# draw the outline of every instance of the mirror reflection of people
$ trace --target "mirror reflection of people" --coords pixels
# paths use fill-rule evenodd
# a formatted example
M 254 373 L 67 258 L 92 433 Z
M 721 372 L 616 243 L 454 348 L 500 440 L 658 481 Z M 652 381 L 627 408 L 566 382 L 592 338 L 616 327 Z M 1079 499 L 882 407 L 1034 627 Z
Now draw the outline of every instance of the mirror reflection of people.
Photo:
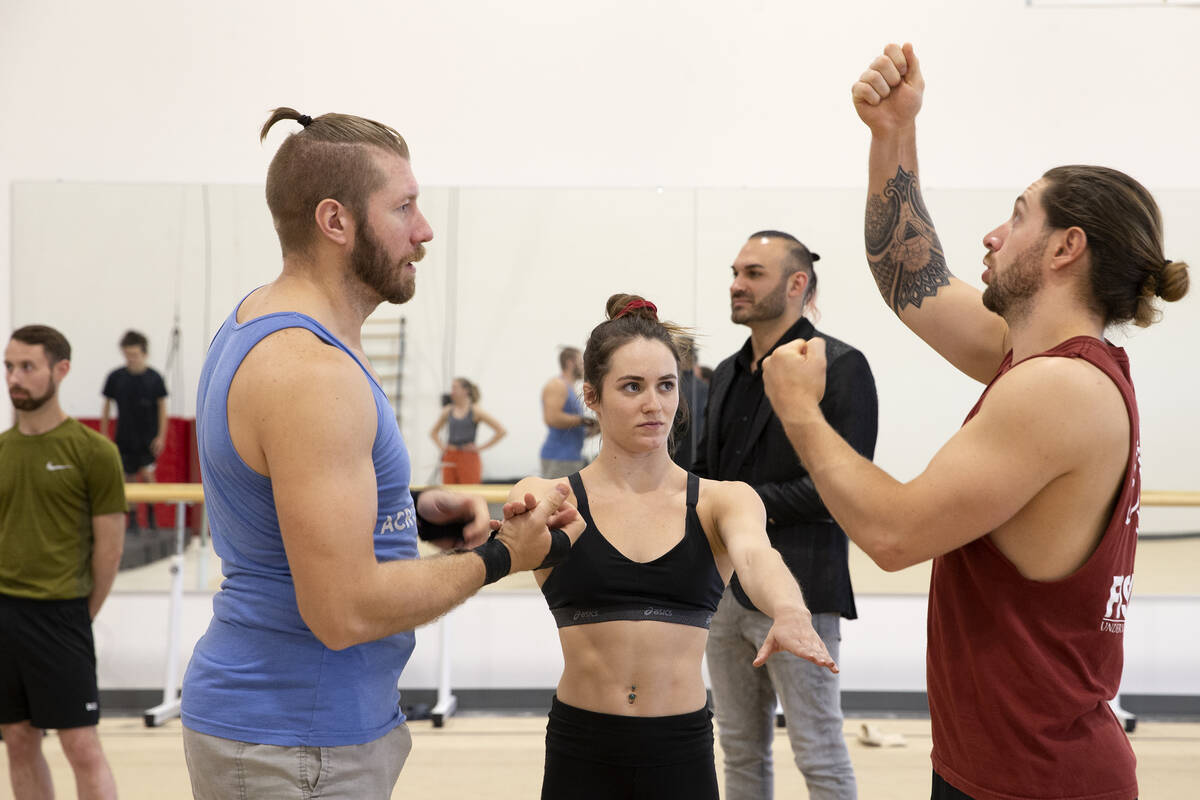
M 584 440 L 595 433 L 594 425 L 584 411 L 584 407 L 574 385 L 583 375 L 582 353 L 576 347 L 565 347 L 559 354 L 560 374 L 552 378 L 544 385 L 541 396 L 543 417 L 549 431 L 540 451 L 541 476 L 545 478 L 564 477 L 581 469 L 587 462 L 583 454 Z
M 130 330 L 124 334 L 119 344 L 126 365 L 113 371 L 107 377 L 102 391 L 104 398 L 100 420 L 100 433 L 107 436 L 113 405 L 118 413 L 114 440 L 120 454 L 127 482 L 153 482 L 155 478 L 155 465 L 164 448 L 167 430 L 167 390 L 162 375 L 148 365 L 148 339 L 138 331 Z M 129 530 L 136 533 L 139 529 L 137 509 L 131 509 L 129 517 Z M 152 530 L 157 528 L 153 505 L 148 505 L 148 527 Z
M 430 433 L 431 438 L 438 447 L 441 456 L 443 484 L 480 484 L 482 480 L 482 463 L 479 453 L 497 444 L 506 434 L 506 430 L 497 420 L 478 405 L 481 395 L 478 386 L 466 378 L 458 376 L 452 383 L 449 395 L 450 401 L 442 410 Z M 492 436 L 482 444 L 476 444 L 479 423 L 487 425 L 492 430 Z M 441 440 L 442 428 L 448 428 L 446 441 Z
M 753 601 L 774 621 L 747 661 L 761 667 L 787 654 L 836 671 L 793 577 L 767 538 L 765 510 L 756 492 L 744 483 L 700 479 L 672 462 L 667 448 L 678 404 L 680 362 L 675 327 L 659 322 L 654 304 L 633 295 L 614 295 L 607 303 L 607 320 L 593 329 L 583 356 L 584 400 L 597 419 L 602 438 L 599 455 L 590 465 L 569 476 L 573 500 L 587 525 L 563 564 L 534 572 L 558 627 L 565 665 L 549 717 L 543 798 L 582 800 L 644 797 L 704 800 L 717 797 L 712 726 L 701 669 L 709 623 L 735 568 Z M 511 498 L 544 493 L 557 482 L 529 477 L 514 487 Z

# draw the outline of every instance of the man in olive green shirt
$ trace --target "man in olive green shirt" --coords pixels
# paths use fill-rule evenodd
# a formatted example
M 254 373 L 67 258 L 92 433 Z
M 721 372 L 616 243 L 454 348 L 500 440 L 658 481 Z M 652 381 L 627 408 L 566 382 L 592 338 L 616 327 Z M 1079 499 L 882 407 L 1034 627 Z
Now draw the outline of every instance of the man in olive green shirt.
M 49 769 L 42 751 L 42 729 L 57 729 L 63 751 L 74 770 L 79 798 L 116 798 L 115 783 L 98 738 L 99 706 L 91 623 L 111 588 L 120 562 L 125 526 L 124 476 L 116 446 L 64 413 L 56 390 L 70 369 L 70 345 L 58 330 L 34 324 L 16 330 L 6 347 L 4 359 L 8 389 L 17 424 L 0 435 L 0 722 L 14 795 L 19 800 L 54 796 Z

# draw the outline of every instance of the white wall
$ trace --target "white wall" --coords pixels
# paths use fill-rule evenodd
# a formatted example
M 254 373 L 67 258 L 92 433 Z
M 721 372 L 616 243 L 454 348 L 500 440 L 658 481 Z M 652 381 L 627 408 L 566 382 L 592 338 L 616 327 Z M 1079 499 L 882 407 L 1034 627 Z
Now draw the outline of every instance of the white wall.
M 1131 172 L 1162 197 L 1200 188 L 1200 160 L 1194 152 L 1199 111 L 1191 98 L 1200 14 L 1196 9 L 1029 10 L 1021 0 L 813 3 L 790 0 L 597 0 L 587 5 L 549 1 L 426 3 L 375 0 L 166 3 L 149 0 L 114 0 L 102 4 L 57 0 L 8 0 L 0 5 L 0 183 L 47 180 L 190 184 L 259 184 L 281 133 L 259 145 L 256 134 L 270 107 L 290 104 L 312 115 L 335 109 L 375 117 L 397 126 L 411 143 L 417 176 L 427 187 L 774 187 L 863 189 L 868 136 L 850 108 L 848 87 L 886 40 L 911 38 L 923 59 L 929 89 L 921 121 L 922 179 L 926 189 L 1018 190 L 1051 164 L 1102 162 Z M 1140 392 L 1148 425 L 1168 413 L 1185 422 L 1195 413 L 1195 343 L 1180 308 L 1168 309 L 1167 327 L 1140 335 L 1134 365 L 1175 391 Z M 21 311 L 12 307 L 11 195 L 0 190 L 0 329 L 8 330 Z M 1000 219 L 960 219 L 953 208 L 934 207 L 944 237 L 973 242 Z M 1168 255 L 1200 265 L 1200 253 L 1172 249 L 1182 228 L 1197 227 L 1193 205 L 1167 219 Z M 1147 446 L 1147 487 L 1195 489 L 1196 475 L 1160 470 Z M 96 273 L 122 280 L 127 267 L 117 255 L 96 262 Z M 77 298 L 89 288 L 50 283 L 43 290 Z M 105 223 L 138 229 L 141 219 L 131 214 Z M 245 285 L 273 271 L 266 262 L 245 276 Z M 921 460 L 915 453 L 897 457 L 898 472 Z M 64 227 L 59 237 L 86 237 L 87 231 Z M 1159 449 L 1176 447 L 1164 427 Z M 609 252 L 621 253 L 620 242 L 602 242 Z M 1195 652 L 1171 664 L 1196 664 Z M 117 597 L 104 615 L 121 613 Z M 96 413 L 84 402 L 71 413 Z M 853 251 L 854 242 L 825 246 Z M 958 270 L 970 278 L 974 260 Z
M 929 82 L 922 121 L 922 178 L 926 187 L 1022 187 L 1050 164 L 1093 160 L 1126 169 L 1154 190 L 1200 187 L 1200 160 L 1194 156 L 1197 107 L 1188 101 L 1200 12 L 1196 9 L 1030 9 L 1020 0 L 815 3 L 792 0 L 599 0 L 586 5 L 540 0 L 433 3 L 361 0 L 332 5 L 308 0 L 188 3 L 118 0 L 101 4 L 60 0 L 8 0 L 0 6 L 0 187 L 14 180 L 260 183 L 279 134 L 260 147 L 255 136 L 270 107 L 289 104 L 313 114 L 335 109 L 373 116 L 401 128 L 412 145 L 417 176 L 428 186 L 633 186 L 862 187 L 868 136 L 851 111 L 848 87 L 886 40 L 907 38 L 917 43 Z M 0 195 L 0 288 L 9 286 L 9 198 Z M 980 237 L 991 221 L 972 222 Z

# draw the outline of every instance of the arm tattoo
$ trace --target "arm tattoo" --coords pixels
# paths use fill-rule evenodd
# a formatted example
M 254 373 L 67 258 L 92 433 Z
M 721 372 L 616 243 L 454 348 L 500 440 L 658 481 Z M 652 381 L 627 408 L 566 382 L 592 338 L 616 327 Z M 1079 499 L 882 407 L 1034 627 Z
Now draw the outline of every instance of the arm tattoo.
M 909 305 L 919 308 L 924 298 L 935 296 L 941 287 L 949 285 L 951 274 L 947 267 L 943 250 L 922 197 L 916 175 L 899 167 L 894 178 L 889 179 L 881 195 L 869 195 L 865 215 L 865 239 L 868 262 L 882 296 L 897 315 Z

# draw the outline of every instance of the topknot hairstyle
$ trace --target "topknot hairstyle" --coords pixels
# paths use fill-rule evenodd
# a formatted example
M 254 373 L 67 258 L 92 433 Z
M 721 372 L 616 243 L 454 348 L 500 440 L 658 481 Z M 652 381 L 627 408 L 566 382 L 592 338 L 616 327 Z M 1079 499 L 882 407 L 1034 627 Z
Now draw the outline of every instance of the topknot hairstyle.
M 384 184 L 385 176 L 374 160 L 378 153 L 390 153 L 409 161 L 409 149 L 404 139 L 395 129 L 373 120 L 351 115 L 331 113 L 311 118 L 287 106 L 274 109 L 260 132 L 260 141 L 264 140 L 269 130 L 281 120 L 298 121 L 303 127 L 287 137 L 274 156 L 267 172 L 266 197 L 284 256 L 305 252 L 312 242 L 315 231 L 314 214 L 317 205 L 324 199 L 334 199 L 347 207 L 357 220 L 365 219 L 367 199 Z
M 584 351 L 584 380 L 599 401 L 601 395 L 603 382 L 611 368 L 612 356 L 620 347 L 638 338 L 661 342 L 671 352 L 678 371 L 681 363 L 681 349 L 690 332 L 686 327 L 659 320 L 656 307 L 639 295 L 620 293 L 610 296 L 606 303 L 606 320 L 592 329 Z M 676 420 L 686 420 L 689 414 L 685 399 L 681 396 Z
M 1041 198 L 1049 227 L 1056 229 L 1078 227 L 1084 231 L 1090 256 L 1090 303 L 1094 311 L 1102 316 L 1105 326 L 1130 322 L 1145 328 L 1162 318 L 1154 297 L 1170 302 L 1178 301 L 1186 294 L 1189 284 L 1187 263 L 1167 260 L 1163 253 L 1161 212 L 1151 194 L 1137 180 L 1117 170 L 1101 166 L 1069 165 L 1050 169 L 1043 176 L 1047 182 Z

